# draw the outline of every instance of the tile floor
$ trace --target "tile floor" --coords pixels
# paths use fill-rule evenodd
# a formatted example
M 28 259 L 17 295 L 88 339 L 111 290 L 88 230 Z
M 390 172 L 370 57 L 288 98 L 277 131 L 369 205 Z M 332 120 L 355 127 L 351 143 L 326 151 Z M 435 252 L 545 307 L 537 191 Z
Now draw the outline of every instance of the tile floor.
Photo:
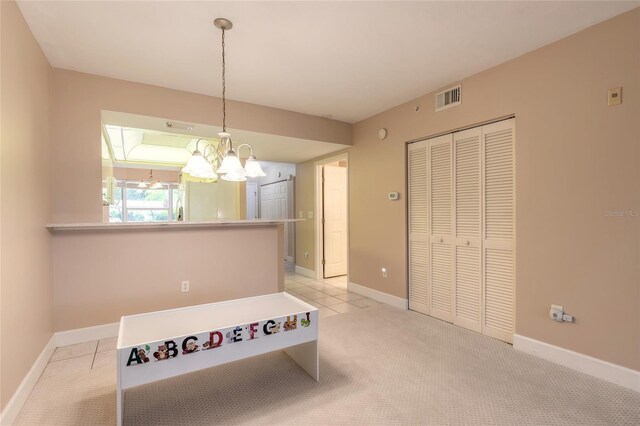
M 288 271 L 285 274 L 285 291 L 290 294 L 318 308 L 320 318 L 347 313 L 375 306 L 380 303 L 373 300 L 347 290 L 347 276 L 342 276 L 328 279 L 316 280 Z
M 70 374 L 81 371 L 94 370 L 111 363 L 115 364 L 116 360 L 116 343 L 117 337 L 112 338 L 66 346 L 57 348 L 48 363 L 39 380 L 41 382 L 62 374 Z

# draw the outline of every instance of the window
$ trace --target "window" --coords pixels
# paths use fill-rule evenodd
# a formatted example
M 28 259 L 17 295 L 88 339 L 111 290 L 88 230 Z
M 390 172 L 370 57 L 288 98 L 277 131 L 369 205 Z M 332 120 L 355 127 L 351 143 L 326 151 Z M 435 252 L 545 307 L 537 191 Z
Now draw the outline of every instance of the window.
M 177 220 L 179 204 L 179 189 L 177 184 L 171 183 L 161 183 L 161 187 L 155 189 L 149 188 L 138 188 L 139 181 L 118 181 L 116 187 L 114 194 L 114 203 L 109 206 L 109 222 L 148 222 L 171 221 Z

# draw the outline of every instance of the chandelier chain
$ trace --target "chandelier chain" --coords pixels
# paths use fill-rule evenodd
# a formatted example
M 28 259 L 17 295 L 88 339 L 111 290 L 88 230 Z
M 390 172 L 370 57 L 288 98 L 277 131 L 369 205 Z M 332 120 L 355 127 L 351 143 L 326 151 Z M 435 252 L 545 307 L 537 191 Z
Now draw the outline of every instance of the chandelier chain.
M 226 132 L 226 91 L 225 70 L 226 66 L 225 59 L 225 30 L 226 29 L 222 28 L 222 90 L 223 112 L 223 132 Z

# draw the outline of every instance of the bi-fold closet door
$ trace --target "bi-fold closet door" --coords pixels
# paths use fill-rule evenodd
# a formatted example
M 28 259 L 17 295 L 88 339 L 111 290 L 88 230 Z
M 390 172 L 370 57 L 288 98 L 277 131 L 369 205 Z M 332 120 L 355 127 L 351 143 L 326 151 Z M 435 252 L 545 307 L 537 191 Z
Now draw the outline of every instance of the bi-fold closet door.
M 514 273 L 514 206 L 514 123 L 512 119 L 411 144 L 408 149 L 409 225 L 409 308 L 478 332 L 511 342 L 514 329 L 514 298 L 515 294 Z

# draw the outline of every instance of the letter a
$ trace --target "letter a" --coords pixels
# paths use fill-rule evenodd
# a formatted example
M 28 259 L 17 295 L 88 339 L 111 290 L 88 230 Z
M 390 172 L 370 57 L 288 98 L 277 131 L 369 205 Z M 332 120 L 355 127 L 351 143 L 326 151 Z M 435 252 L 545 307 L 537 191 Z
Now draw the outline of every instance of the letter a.
M 130 355 L 128 359 L 127 366 L 131 366 L 129 365 L 134 361 L 138 364 L 139 364 L 143 363 L 138 354 L 138 349 L 139 348 L 136 347 L 132 348 Z

